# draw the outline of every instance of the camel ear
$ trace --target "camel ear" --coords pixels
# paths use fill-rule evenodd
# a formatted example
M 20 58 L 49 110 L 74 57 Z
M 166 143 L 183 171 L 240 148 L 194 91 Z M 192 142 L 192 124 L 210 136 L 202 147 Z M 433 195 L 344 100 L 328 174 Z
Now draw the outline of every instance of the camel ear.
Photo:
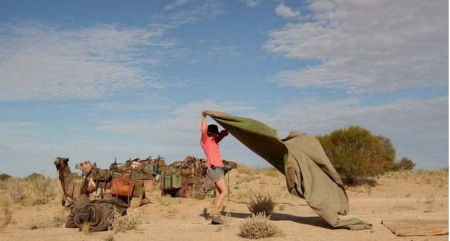
M 63 161 L 67 164 L 69 162 L 69 158 L 64 158 Z

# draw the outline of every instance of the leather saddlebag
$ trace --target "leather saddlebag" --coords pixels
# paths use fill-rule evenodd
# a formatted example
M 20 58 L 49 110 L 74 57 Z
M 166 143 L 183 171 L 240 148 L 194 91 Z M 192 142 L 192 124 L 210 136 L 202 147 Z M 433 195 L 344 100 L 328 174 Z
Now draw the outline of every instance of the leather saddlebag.
M 111 194 L 118 196 L 124 196 L 129 197 L 132 195 L 134 188 L 134 183 L 127 177 L 116 177 L 118 178 L 113 178 L 111 188 Z

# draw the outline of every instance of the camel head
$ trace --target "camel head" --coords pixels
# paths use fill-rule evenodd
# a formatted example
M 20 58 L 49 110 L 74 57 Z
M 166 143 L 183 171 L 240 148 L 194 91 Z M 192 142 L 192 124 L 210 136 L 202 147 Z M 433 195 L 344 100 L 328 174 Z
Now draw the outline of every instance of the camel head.
M 81 170 L 83 174 L 87 174 L 88 173 L 92 170 L 94 166 L 90 161 L 87 160 L 76 164 L 75 167 L 77 169 Z
M 59 157 L 57 157 L 54 162 L 54 164 L 58 172 L 62 172 L 67 167 L 68 167 L 69 158 Z

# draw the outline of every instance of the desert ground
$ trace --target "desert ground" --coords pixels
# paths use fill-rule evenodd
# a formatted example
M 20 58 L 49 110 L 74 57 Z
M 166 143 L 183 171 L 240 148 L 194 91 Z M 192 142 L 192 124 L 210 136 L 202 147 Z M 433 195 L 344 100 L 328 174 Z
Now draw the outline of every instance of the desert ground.
M 241 167 L 231 171 L 229 179 L 230 195 L 224 204 L 224 225 L 211 225 L 204 215 L 205 209 L 210 208 L 213 199 L 210 197 L 200 200 L 161 196 L 159 190 L 153 190 L 150 194 L 152 203 L 129 211 L 129 216 L 139 223 L 136 227 L 125 232 L 110 231 L 90 233 L 64 227 L 65 218 L 68 213 L 60 204 L 62 194 L 58 181 L 52 179 L 41 188 L 45 195 L 40 194 L 39 185 L 32 190 L 24 189 L 25 181 L 9 180 L 0 182 L 1 212 L 0 216 L 1 220 L 0 240 L 66 240 L 192 240 L 246 240 L 239 236 L 240 225 L 249 218 L 250 212 L 247 206 L 250 193 L 258 193 L 271 195 L 277 204 L 269 222 L 280 229 L 281 233 L 274 237 L 267 238 L 263 240 L 291 240 L 308 241 L 331 240 L 341 241 L 364 240 L 448 240 L 448 235 L 398 237 L 382 224 L 382 220 L 409 218 L 418 218 L 434 220 L 448 220 L 448 169 L 433 171 L 404 171 L 387 173 L 359 186 L 347 188 L 350 201 L 350 213 L 347 217 L 357 217 L 374 225 L 371 230 L 352 231 L 341 229 L 330 229 L 325 222 L 320 219 L 303 200 L 288 193 L 283 175 L 272 169 Z

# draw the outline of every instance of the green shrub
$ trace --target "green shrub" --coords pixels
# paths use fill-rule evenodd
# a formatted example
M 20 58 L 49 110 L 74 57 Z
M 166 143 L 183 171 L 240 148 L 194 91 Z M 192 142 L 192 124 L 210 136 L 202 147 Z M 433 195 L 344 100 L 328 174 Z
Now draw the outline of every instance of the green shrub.
M 0 181 L 4 181 L 11 178 L 11 176 L 5 173 L 1 173 L 0 176 Z
M 415 166 L 416 164 L 410 159 L 406 157 L 403 157 L 400 161 L 395 163 L 393 167 L 394 172 L 395 171 L 406 170 L 412 170 Z
M 350 126 L 349 128 L 336 130 L 327 135 L 317 137 L 322 145 L 326 153 L 336 170 L 347 183 L 354 184 L 357 179 L 370 177 L 381 174 L 392 169 L 395 157 L 395 150 L 388 138 L 371 134 L 367 129 L 356 126 Z

